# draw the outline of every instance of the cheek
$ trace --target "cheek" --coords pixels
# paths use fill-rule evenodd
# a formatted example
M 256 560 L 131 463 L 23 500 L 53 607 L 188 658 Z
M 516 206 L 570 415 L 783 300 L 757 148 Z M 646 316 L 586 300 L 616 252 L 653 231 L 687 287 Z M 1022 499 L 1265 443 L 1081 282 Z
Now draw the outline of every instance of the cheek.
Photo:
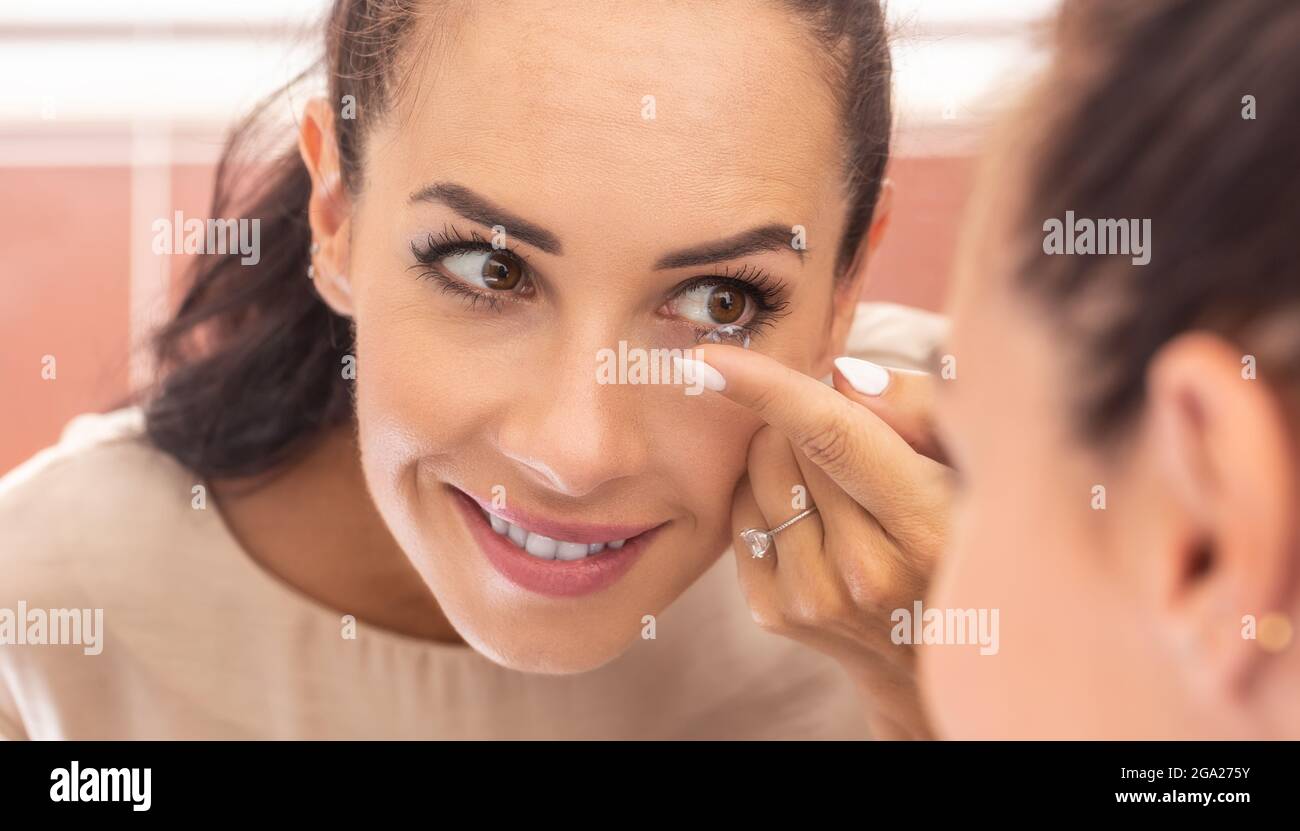
M 406 281 L 390 279 L 359 295 L 356 317 L 357 349 L 356 405 L 359 429 L 368 468 L 385 471 L 387 476 L 400 475 L 418 459 L 441 457 L 464 445 L 493 415 L 510 402 L 511 390 L 518 389 L 528 369 L 513 351 L 502 344 L 510 342 L 498 324 L 438 312 L 445 302 L 433 287 L 413 279 Z
M 953 535 L 932 589 L 930 604 L 941 609 L 997 609 L 1000 647 L 996 655 L 981 655 L 975 649 L 940 646 L 922 649 L 923 684 L 940 729 L 948 737 L 985 738 L 1046 737 L 1068 735 L 1079 729 L 1077 714 L 1089 708 L 1091 673 L 1080 642 L 1094 637 L 1097 610 L 1104 607 L 1097 592 L 1103 587 L 1088 560 L 1097 553 L 1086 543 L 1091 516 L 1088 488 L 1042 478 L 1047 473 L 1003 465 L 973 487 L 953 526 Z M 1025 458 L 1048 459 L 1052 454 L 1027 452 Z
M 937 730 L 944 738 L 1006 737 L 998 715 L 1006 708 L 1005 674 L 1014 672 L 1015 652 L 1011 647 L 1007 587 L 1007 574 L 1015 568 L 1016 553 L 1010 548 L 1015 531 L 1006 526 L 1006 517 L 993 515 L 978 491 L 965 495 L 952 524 L 950 541 L 938 568 L 926 604 L 929 609 L 996 609 L 998 617 L 998 653 L 984 656 L 973 646 L 930 645 L 920 648 L 922 688 Z M 995 504 L 992 509 L 999 512 L 1002 506 Z
M 442 349 L 420 320 L 408 322 L 390 318 L 375 326 L 358 318 L 357 347 L 356 410 L 366 467 L 385 470 L 391 476 L 418 458 L 434 453 L 456 439 L 475 416 L 463 384 L 457 383 L 458 363 L 453 350 Z
M 683 514 L 692 517 L 700 534 L 723 545 L 730 536 L 731 507 L 736 485 L 745 473 L 749 444 L 761 422 L 747 411 L 712 393 L 690 396 L 675 393 L 660 411 L 651 414 L 646 438 L 651 442 L 655 460 L 653 474 L 663 480 Z

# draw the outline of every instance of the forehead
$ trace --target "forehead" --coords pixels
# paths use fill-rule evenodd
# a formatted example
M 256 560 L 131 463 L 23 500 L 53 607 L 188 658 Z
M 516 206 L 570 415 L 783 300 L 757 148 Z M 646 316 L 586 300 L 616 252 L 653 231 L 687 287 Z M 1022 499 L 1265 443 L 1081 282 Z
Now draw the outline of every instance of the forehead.
M 776 220 L 810 224 L 839 215 L 842 193 L 838 112 L 818 45 L 799 20 L 778 3 L 711 3 L 597 4 L 525 0 L 474 6 L 446 32 L 416 32 L 410 41 L 421 53 L 409 82 L 402 87 L 396 114 L 369 148 L 374 163 L 400 165 L 406 180 L 439 178 L 460 181 L 524 212 L 576 221 L 644 215 L 729 229 L 743 223 Z

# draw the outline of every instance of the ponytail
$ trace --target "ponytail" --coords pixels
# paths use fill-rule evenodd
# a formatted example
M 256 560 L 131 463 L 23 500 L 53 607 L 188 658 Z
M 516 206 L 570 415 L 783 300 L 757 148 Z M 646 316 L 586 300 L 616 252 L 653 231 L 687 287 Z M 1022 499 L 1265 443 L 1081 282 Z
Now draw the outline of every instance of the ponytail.
M 351 344 L 350 325 L 321 301 L 307 275 L 311 234 L 306 215 L 312 181 L 295 148 L 253 176 L 236 160 L 263 108 L 240 127 L 222 155 L 212 206 L 212 217 L 240 216 L 260 220 L 261 256 L 255 264 L 241 264 L 240 252 L 198 255 L 187 273 L 188 286 L 174 317 L 155 335 L 154 347 L 161 378 L 145 405 L 146 433 L 151 442 L 200 476 L 219 478 L 250 476 L 265 472 L 296 456 L 323 427 L 347 422 L 350 417 L 350 385 L 340 371 Z M 263 182 L 245 200 L 238 197 L 234 185 L 251 179 Z M 241 213 L 236 202 L 248 205 Z

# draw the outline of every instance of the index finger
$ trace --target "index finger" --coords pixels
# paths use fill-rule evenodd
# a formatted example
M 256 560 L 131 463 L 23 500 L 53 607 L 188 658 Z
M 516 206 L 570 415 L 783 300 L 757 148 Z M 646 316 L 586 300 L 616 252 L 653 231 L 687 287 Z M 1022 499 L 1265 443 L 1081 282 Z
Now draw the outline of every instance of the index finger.
M 835 359 L 834 387 L 845 396 L 875 413 L 917 451 L 942 464 L 948 464 L 947 454 L 934 429 L 935 383 L 933 376 L 925 372 L 885 367 L 862 359 L 846 356 Z
M 944 467 L 918 453 L 874 413 L 844 397 L 840 392 L 767 356 L 733 346 L 709 343 L 694 350 L 691 358 L 683 359 L 683 371 L 695 372 L 704 386 L 747 408 L 788 437 L 793 445 L 829 475 L 836 483 L 894 533 L 916 523 L 924 526 L 928 518 L 946 509 L 945 488 L 936 480 L 946 478 Z

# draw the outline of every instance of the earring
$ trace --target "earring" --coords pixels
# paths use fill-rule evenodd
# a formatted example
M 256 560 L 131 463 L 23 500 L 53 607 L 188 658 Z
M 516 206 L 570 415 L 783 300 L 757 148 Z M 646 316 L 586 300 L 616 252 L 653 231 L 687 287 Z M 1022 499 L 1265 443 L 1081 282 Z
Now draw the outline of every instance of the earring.
M 313 239 L 310 245 L 309 252 L 313 258 L 320 252 L 320 245 Z M 309 263 L 307 270 L 307 275 L 308 279 L 315 280 L 315 272 L 314 263 Z

